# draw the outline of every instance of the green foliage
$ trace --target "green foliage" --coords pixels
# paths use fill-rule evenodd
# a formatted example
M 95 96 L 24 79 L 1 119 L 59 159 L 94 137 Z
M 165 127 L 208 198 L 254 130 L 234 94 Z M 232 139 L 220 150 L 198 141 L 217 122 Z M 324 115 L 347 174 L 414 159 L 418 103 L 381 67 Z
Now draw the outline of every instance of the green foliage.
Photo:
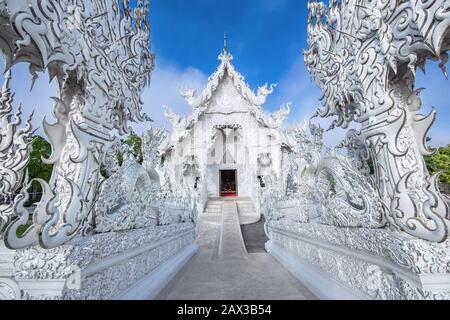
M 443 171 L 440 178 L 440 182 L 446 184 L 450 184 L 450 144 L 445 147 L 439 147 L 436 151 L 432 156 L 426 156 L 425 159 L 426 164 L 429 171 L 432 174 L 438 171 Z
M 51 147 L 50 143 L 40 136 L 33 136 L 32 151 L 30 156 L 30 160 L 27 166 L 27 168 L 30 180 L 38 178 L 42 179 L 48 182 L 50 179 L 53 167 L 52 165 L 49 165 L 42 162 L 42 158 L 48 158 L 51 154 Z M 34 193 L 40 190 L 40 186 L 38 182 L 33 182 L 32 187 L 32 192 Z M 32 202 L 35 202 L 39 200 L 39 196 L 38 198 L 31 198 Z
M 27 167 L 30 179 L 40 178 L 46 181 L 49 181 L 52 171 L 52 165 L 44 164 L 41 159 L 44 158 L 48 158 L 51 154 L 51 147 L 50 143 L 40 136 L 36 136 L 33 138 L 32 151 L 30 156 L 30 160 Z
M 139 136 L 133 133 L 132 133 L 124 140 L 121 142 L 131 147 L 131 151 L 136 158 L 139 163 L 142 164 L 143 160 L 142 145 L 142 138 Z M 119 162 L 121 163 L 123 159 L 123 155 L 119 155 Z
M 30 226 L 32 224 L 28 223 L 27 224 L 19 226 L 17 229 L 16 235 L 19 237 L 23 236 L 27 230 Z M 8 225 L 4 225 L 3 229 L 1 231 L 3 234 L 6 230 Z M 32 215 L 29 216 L 29 221 L 33 220 L 32 219 Z

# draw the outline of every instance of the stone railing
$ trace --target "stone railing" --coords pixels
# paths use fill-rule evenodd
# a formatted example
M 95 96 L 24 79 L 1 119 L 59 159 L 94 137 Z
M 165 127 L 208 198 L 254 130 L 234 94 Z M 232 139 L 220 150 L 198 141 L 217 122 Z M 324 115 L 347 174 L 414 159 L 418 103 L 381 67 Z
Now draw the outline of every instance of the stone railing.
M 82 239 L 79 243 L 69 244 L 52 249 L 45 249 L 37 247 L 18 250 L 14 258 L 15 276 L 25 299 L 153 299 L 167 283 L 181 268 L 197 250 L 195 239 L 195 228 L 193 223 L 182 223 L 165 226 L 154 226 L 123 232 L 113 232 L 98 234 Z
M 21 298 L 21 292 L 18 284 L 15 279 L 14 264 L 13 265 L 15 252 L 16 251 L 7 249 L 4 244 L 0 244 L 0 300 L 16 300 Z
M 382 229 L 344 228 L 313 223 L 299 223 L 286 220 L 282 221 L 270 221 L 266 227 L 270 238 L 265 249 L 287 268 L 321 299 L 450 299 L 450 257 L 448 253 L 450 242 L 438 244 L 405 236 Z

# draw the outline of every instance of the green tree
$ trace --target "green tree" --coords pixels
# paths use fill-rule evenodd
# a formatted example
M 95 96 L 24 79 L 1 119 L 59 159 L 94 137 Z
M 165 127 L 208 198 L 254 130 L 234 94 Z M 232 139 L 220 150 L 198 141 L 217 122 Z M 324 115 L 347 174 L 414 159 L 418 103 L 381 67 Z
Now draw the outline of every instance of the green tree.
M 32 179 L 39 178 L 49 182 L 52 173 L 53 165 L 49 165 L 42 162 L 41 158 L 48 158 L 51 154 L 51 147 L 50 143 L 46 141 L 43 137 L 37 135 L 33 137 L 32 150 L 27 168 L 30 180 Z M 40 186 L 38 182 L 33 182 L 32 187 L 32 196 L 31 201 L 34 202 L 39 201 L 40 197 L 36 197 L 36 192 L 40 191 Z
M 441 183 L 449 185 L 450 183 L 450 144 L 445 147 L 440 147 L 436 149 L 434 154 L 430 156 L 426 156 L 425 159 L 426 164 L 429 171 L 432 174 L 438 171 L 442 171 L 440 179 Z
M 143 160 L 142 145 L 142 138 L 134 133 L 132 133 L 125 139 L 121 142 L 131 147 L 131 151 L 136 158 L 139 163 L 142 164 Z M 119 161 L 122 161 L 123 157 L 119 157 Z

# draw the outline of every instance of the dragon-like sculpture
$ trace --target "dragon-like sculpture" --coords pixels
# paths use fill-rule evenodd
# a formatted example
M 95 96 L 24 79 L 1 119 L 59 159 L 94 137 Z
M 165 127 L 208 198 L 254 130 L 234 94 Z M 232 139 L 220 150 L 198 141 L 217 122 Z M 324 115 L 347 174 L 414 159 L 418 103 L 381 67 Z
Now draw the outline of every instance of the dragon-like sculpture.
M 305 120 L 304 124 L 295 124 L 284 132 L 285 147 L 289 148 L 289 164 L 286 168 L 288 181 L 277 189 L 272 187 L 265 191 L 262 198 L 268 214 L 267 220 L 291 219 L 295 222 L 306 223 L 316 223 L 342 227 L 365 228 L 380 228 L 386 225 L 384 205 L 371 183 L 370 177 L 363 173 L 358 164 L 366 160 L 356 159 L 361 154 L 353 151 L 347 156 L 343 156 L 338 150 L 325 147 L 323 143 L 323 130 L 317 125 Z

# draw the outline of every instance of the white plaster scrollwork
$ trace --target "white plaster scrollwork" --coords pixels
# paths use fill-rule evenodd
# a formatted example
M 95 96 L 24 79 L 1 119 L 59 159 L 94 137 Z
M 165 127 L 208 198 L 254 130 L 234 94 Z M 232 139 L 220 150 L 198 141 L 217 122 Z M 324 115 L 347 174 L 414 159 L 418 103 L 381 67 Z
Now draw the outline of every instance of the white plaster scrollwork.
M 267 114 L 262 110 L 262 106 L 266 101 L 267 97 L 272 94 L 277 84 L 270 85 L 266 84 L 258 88 L 256 93 L 252 90 L 246 82 L 244 77 L 236 70 L 232 63 L 233 57 L 228 49 L 224 49 L 219 56 L 220 64 L 215 73 L 208 78 L 208 82 L 200 94 L 196 95 L 195 90 L 186 88 L 180 88 L 180 93 L 186 100 L 189 105 L 193 108 L 193 112 L 188 116 L 179 115 L 173 112 L 169 107 L 165 106 L 165 115 L 173 127 L 169 148 L 180 143 L 188 136 L 195 125 L 204 114 L 208 112 L 215 112 L 230 115 L 237 109 L 248 111 L 253 115 L 262 126 L 274 129 L 280 129 L 283 121 L 285 120 L 290 112 L 290 103 L 281 106 L 281 109 L 272 114 Z M 226 123 L 223 125 L 230 125 L 234 128 L 241 128 L 243 124 L 237 123 Z M 212 111 L 210 106 L 220 106 L 219 109 Z M 220 130 L 231 131 L 226 128 L 219 127 Z
M 3 245 L 5 244 L 0 244 L 0 300 L 19 300 L 22 298 L 22 294 L 18 284 L 15 279 L 14 264 L 13 266 L 15 252 L 13 250 L 9 250 Z
M 291 108 L 291 103 L 287 103 L 287 104 L 282 105 L 279 110 L 270 115 L 265 114 L 259 109 L 253 110 L 252 112 L 260 123 L 270 128 L 275 129 L 281 129 L 282 124 L 283 122 L 288 116 L 290 112 Z
M 15 271 L 15 276 L 24 289 L 24 299 L 42 300 L 47 299 L 113 299 L 174 256 L 187 247 L 193 244 L 195 235 L 194 230 L 194 225 L 189 223 L 183 223 L 167 226 L 152 226 L 126 232 L 113 232 L 97 234 L 87 237 L 81 242 L 74 245 L 68 244 L 50 249 L 35 247 L 18 250 L 14 261 Z M 79 282 L 70 283 L 75 272 L 81 272 Z M 50 288 L 44 285 L 51 284 Z
M 6 58 L 6 70 L 10 69 L 14 63 L 29 62 L 33 78 L 38 77 L 36 72 L 47 70 L 51 78 L 55 78 L 60 88 L 60 94 L 55 100 L 54 114 L 57 122 L 50 124 L 45 120 L 43 126 L 52 146 L 52 155 L 44 162 L 54 164 L 54 171 L 50 182 L 40 181 L 46 193 L 36 211 L 31 227 L 25 237 L 18 238 L 12 231 L 29 222 L 23 217 L 15 220 L 7 233 L 7 245 L 11 248 L 20 248 L 39 243 L 42 247 L 53 248 L 75 238 L 93 232 L 93 206 L 99 185 L 100 167 L 109 148 L 116 143 L 112 129 L 117 129 L 119 133 L 127 132 L 129 121 L 149 120 L 142 112 L 140 97 L 142 91 L 149 82 L 155 58 L 150 52 L 149 1 L 139 1 L 135 8 L 130 7 L 129 1 L 55 1 L 8 0 L 3 2 L 0 38 L 0 49 Z
M 159 190 L 158 186 L 153 188 L 151 180 L 146 170 L 134 160 L 126 160 L 120 169 L 102 183 L 99 196 L 95 206 L 95 231 L 99 233 L 114 231 L 128 230 L 145 227 L 157 223 L 157 219 L 158 213 L 155 205 L 152 209 L 150 205 L 151 201 L 155 199 Z
M 233 83 L 243 97 L 255 106 L 260 106 L 264 104 L 268 96 L 272 94 L 274 89 L 278 85 L 274 84 L 269 86 L 266 84 L 258 89 L 256 94 L 252 91 L 246 83 L 244 77 L 236 70 L 232 64 L 233 56 L 226 49 L 218 56 L 221 63 L 216 71 L 208 80 L 208 84 L 198 96 L 195 96 L 195 91 L 191 89 L 182 90 L 182 95 L 193 108 L 198 108 L 206 104 L 212 97 L 214 92 L 217 88 L 225 74 L 228 73 Z
M 21 298 L 21 293 L 17 283 L 13 280 L 9 278 L 1 278 L 0 276 L 0 300 L 20 300 Z
M 352 168 L 351 162 L 346 159 L 335 150 L 332 150 L 321 160 L 317 169 L 316 184 L 318 187 L 316 192 L 322 192 L 323 208 L 321 216 L 319 218 L 320 223 L 346 227 L 354 227 L 379 228 L 385 226 L 385 210 L 387 210 L 383 204 L 376 191 L 371 185 L 369 181 L 362 173 L 357 171 Z
M 376 186 L 383 201 L 390 208 L 386 218 L 392 226 L 416 237 L 437 242 L 445 241 L 448 237 L 450 225 L 448 217 L 449 210 L 436 185 L 436 176 L 430 177 L 422 157 L 431 154 L 425 143 L 427 133 L 436 116 L 435 109 L 427 116 L 419 114 L 422 103 L 419 90 L 414 87 L 417 67 L 424 68 L 428 59 L 440 59 L 442 71 L 446 74 L 445 63 L 448 59 L 450 24 L 449 4 L 447 0 L 371 1 L 348 0 L 339 2 L 331 1 L 327 9 L 322 2 L 309 2 L 308 49 L 304 52 L 305 62 L 314 80 L 323 92 L 322 107 L 315 115 L 336 117 L 330 129 L 339 126 L 346 128 L 353 120 L 361 124 L 359 138 L 365 145 L 374 165 Z
M 315 115 L 337 117 L 329 129 L 340 126 L 346 129 L 352 120 L 361 123 L 361 130 L 349 130 L 344 141 L 335 149 L 323 148 L 321 128 L 306 125 L 292 127 L 285 132 L 285 146 L 289 151 L 286 188 L 262 194 L 268 216 L 265 230 L 270 240 L 265 246 L 275 257 L 324 298 L 338 298 L 344 296 L 361 299 L 449 299 L 449 270 L 448 210 L 436 186 L 437 176 L 429 177 L 422 156 L 430 153 L 425 144 L 426 133 L 435 119 L 435 110 L 428 116 L 420 115 L 420 90 L 414 89 L 415 71 L 428 59 L 442 59 L 441 67 L 446 71 L 444 67 L 450 45 L 448 41 L 450 19 L 448 2 L 439 0 L 423 1 L 419 0 L 403 1 L 378 0 L 372 1 L 347 0 L 343 1 L 330 1 L 328 7 L 317 1 L 309 1 L 308 38 L 309 49 L 305 51 L 305 62 L 314 80 L 323 92 L 322 105 Z M 296 210 L 307 216 L 305 220 L 295 219 Z M 299 270 L 308 270 L 309 277 L 303 277 Z M 327 290 L 332 283 L 337 293 Z M 343 147 L 347 148 L 347 156 L 342 155 Z
M 439 286 L 436 280 L 443 279 L 450 273 L 449 264 L 449 258 L 447 254 L 448 243 L 439 244 L 422 240 L 408 238 L 385 230 L 360 228 L 346 228 L 323 225 L 315 223 L 292 223 L 292 221 L 271 221 L 267 228 L 271 239 L 270 242 L 288 250 L 289 254 L 300 257 L 331 278 L 362 294 L 362 298 L 371 299 L 449 299 L 449 291 L 445 281 Z M 405 270 L 411 274 L 405 278 Z
M 21 106 L 19 106 L 18 111 L 13 115 L 12 111 L 13 95 L 9 87 L 9 83 L 11 78 L 11 72 L 10 70 L 5 73 L 5 79 L 0 94 L 0 122 L 1 126 L 0 133 L 0 230 L 3 230 L 4 226 L 9 223 L 14 210 L 14 200 L 17 198 L 15 192 L 19 189 L 22 182 L 25 168 L 28 162 L 32 144 L 31 137 L 33 132 L 31 122 L 32 115 L 28 120 L 25 127 L 18 129 L 22 122 L 21 111 Z
M 227 123 L 223 124 L 220 124 L 214 125 L 214 129 L 215 128 L 219 130 L 231 129 L 232 130 L 242 129 L 242 125 L 240 124 L 236 124 Z
M 123 164 L 117 167 L 110 177 L 103 181 L 99 191 L 99 195 L 95 205 L 95 232 L 100 233 L 129 230 L 143 228 L 154 225 L 166 225 L 183 222 L 193 222 L 196 209 L 192 200 L 193 193 L 189 192 L 194 186 L 198 172 L 198 165 L 195 159 L 188 157 L 183 169 L 183 174 L 185 178 L 185 188 L 177 187 L 179 189 L 189 190 L 187 194 L 180 195 L 171 191 L 165 192 L 161 187 L 161 180 L 156 169 L 159 165 L 160 149 L 161 144 L 166 140 L 166 131 L 152 128 L 144 136 L 142 141 L 143 165 L 138 163 L 130 151 L 125 152 Z M 116 158 L 115 154 L 111 152 L 110 157 Z M 114 146 L 113 150 L 118 149 Z

